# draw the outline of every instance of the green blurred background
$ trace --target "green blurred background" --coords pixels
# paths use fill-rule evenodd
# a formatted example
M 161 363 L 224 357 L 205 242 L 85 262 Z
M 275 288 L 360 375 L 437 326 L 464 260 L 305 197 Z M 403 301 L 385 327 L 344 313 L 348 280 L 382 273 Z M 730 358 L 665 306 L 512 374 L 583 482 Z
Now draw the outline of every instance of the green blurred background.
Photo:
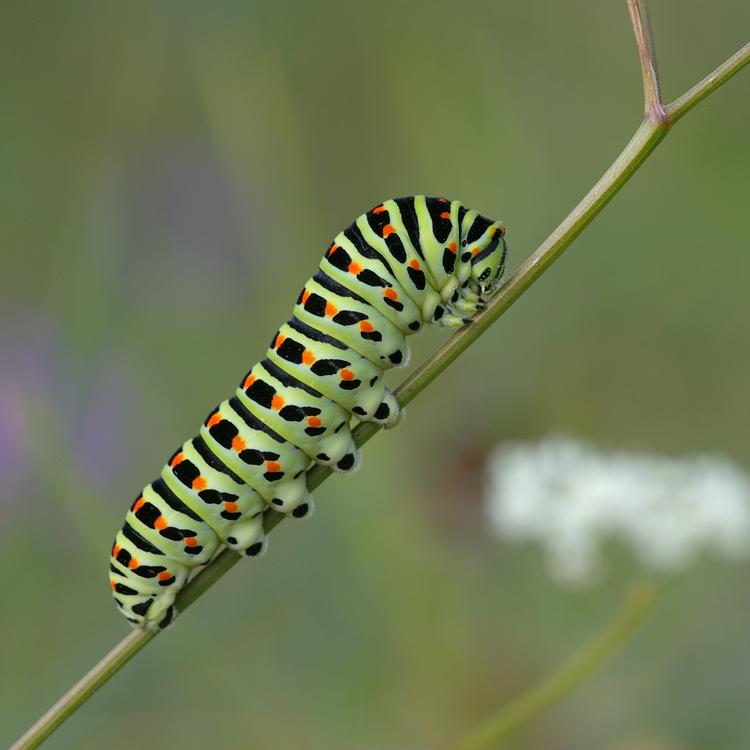
M 456 198 L 508 223 L 513 268 L 553 229 L 615 157 L 639 122 L 642 85 L 624 2 L 322 2 L 4 3 L 0 43 L 0 177 L 2 272 L 0 276 L 0 590 L 0 744 L 6 745 L 129 630 L 110 600 L 105 573 L 110 543 L 131 498 L 260 355 L 330 238 L 358 214 L 386 197 L 424 192 Z M 563 431 L 610 446 L 666 453 L 723 452 L 749 469 L 748 210 L 750 76 L 745 72 L 692 112 L 567 254 L 506 316 L 410 406 L 403 426 L 368 443 L 359 473 L 327 482 L 317 493 L 318 511 L 309 521 L 282 525 L 263 560 L 238 566 L 71 719 L 48 744 L 52 748 L 440 749 L 551 669 L 610 616 L 631 572 L 622 564 L 598 587 L 571 593 L 550 581 L 538 550 L 499 545 L 488 532 L 481 501 L 483 455 L 497 442 Z M 625 651 L 601 673 L 509 744 L 523 750 L 670 750 L 750 748 L 750 577 L 747 566 L 707 561 L 681 580 Z M 673 98 L 748 40 L 750 6 L 745 0 L 653 2 L 652 14 L 667 99 Z M 418 363 L 446 337 L 433 330 L 412 341 Z

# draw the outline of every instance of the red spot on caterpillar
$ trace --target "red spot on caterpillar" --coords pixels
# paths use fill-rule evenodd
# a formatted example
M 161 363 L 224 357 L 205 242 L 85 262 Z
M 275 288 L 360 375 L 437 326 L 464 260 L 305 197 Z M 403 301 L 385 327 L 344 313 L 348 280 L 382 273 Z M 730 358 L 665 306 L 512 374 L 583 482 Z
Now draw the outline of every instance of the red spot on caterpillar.
M 338 248 L 339 250 L 339 246 L 334 242 L 329 249 L 327 255 L 332 255 Z
M 305 349 L 302 354 L 302 359 L 303 363 L 309 365 L 315 362 L 315 357 L 310 350 Z
M 447 247 L 447 249 L 451 252 L 455 254 L 457 251 L 457 243 L 455 242 L 451 242 Z
M 197 546 L 198 542 L 198 541 L 195 537 L 191 537 L 186 539 L 185 538 L 184 542 L 187 547 L 192 547 Z
M 420 264 L 418 260 L 416 259 L 412 259 L 409 264 L 409 265 L 412 269 L 419 270 L 420 268 Z
M 236 502 L 226 501 L 225 500 L 224 505 L 225 510 L 232 513 L 237 512 L 238 508 L 238 504 Z
M 163 571 L 158 574 L 158 578 L 163 581 L 172 578 L 172 574 L 168 571 Z
M 302 304 L 304 305 L 309 297 L 310 296 L 310 292 L 308 290 L 304 289 L 302 295 Z
M 222 421 L 222 418 L 219 412 L 215 412 L 215 413 L 211 415 L 207 422 L 207 426 L 210 428 Z
M 329 317 L 333 317 L 339 311 L 332 302 L 327 302 L 325 308 L 325 315 Z
M 398 296 L 397 292 L 391 288 L 387 288 L 384 292 L 384 296 L 392 300 L 397 300 Z
M 249 374 L 245 379 L 243 383 L 243 389 L 247 389 L 251 387 L 255 381 L 255 376 L 251 374 Z
M 271 472 L 276 473 L 281 471 L 281 466 L 278 462 L 274 461 L 266 461 L 266 467 L 267 471 Z
M 322 423 L 320 418 L 315 416 L 312 416 L 307 418 L 307 422 L 310 427 L 320 427 Z
M 354 374 L 351 370 L 347 369 L 342 369 L 339 373 L 341 378 L 344 380 L 349 381 L 354 379 Z
M 272 398 L 271 405 L 272 409 L 279 411 L 283 406 L 285 402 L 283 398 L 277 393 Z
M 197 476 L 192 482 L 192 488 L 198 491 L 201 491 L 206 488 L 207 482 L 205 478 L 201 476 Z
M 362 332 L 372 332 L 374 329 L 373 325 L 368 321 L 364 320 L 359 323 L 359 327 Z
M 156 519 L 154 523 L 154 527 L 158 530 L 162 530 L 168 527 L 168 523 L 166 518 L 162 515 Z
M 440 218 L 445 219 L 450 219 L 450 212 L 443 212 L 440 214 Z
M 181 463 L 184 459 L 185 458 L 183 453 L 177 453 L 173 458 L 170 463 L 170 466 L 174 468 L 175 467 Z
M 272 348 L 278 348 L 284 341 L 286 337 L 285 336 L 281 334 L 277 334 L 277 335 L 274 340 L 274 347 Z
M 383 205 L 381 205 L 373 209 L 372 213 L 377 214 L 381 213 L 387 210 L 385 208 Z
M 118 556 L 121 549 L 120 546 L 115 544 L 112 551 L 112 556 L 116 558 Z
M 140 566 L 137 558 L 133 557 L 129 560 L 128 567 L 130 569 L 134 569 Z
M 143 497 L 141 495 L 134 503 L 132 507 L 133 512 L 136 512 L 144 505 L 145 501 Z
M 382 236 L 384 239 L 396 232 L 395 228 L 392 225 L 388 224 L 383 228 Z
M 356 275 L 360 273 L 362 269 L 362 267 L 358 264 L 354 262 L 353 262 L 349 264 L 348 268 L 348 272 L 354 275 Z
M 245 449 L 246 445 L 245 440 L 238 435 L 232 439 L 231 446 L 232 450 L 238 453 Z

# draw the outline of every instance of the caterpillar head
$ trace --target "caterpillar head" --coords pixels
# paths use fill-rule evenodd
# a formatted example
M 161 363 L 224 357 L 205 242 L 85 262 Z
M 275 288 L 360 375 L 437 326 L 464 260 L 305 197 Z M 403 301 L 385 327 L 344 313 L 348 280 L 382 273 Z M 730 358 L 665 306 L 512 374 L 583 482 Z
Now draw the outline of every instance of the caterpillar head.
M 482 299 L 488 299 L 499 285 L 500 280 L 504 271 L 507 254 L 507 244 L 505 240 L 505 228 L 501 221 L 494 221 L 478 215 L 462 240 L 462 250 L 471 254 L 471 271 L 468 280 L 468 287 Z

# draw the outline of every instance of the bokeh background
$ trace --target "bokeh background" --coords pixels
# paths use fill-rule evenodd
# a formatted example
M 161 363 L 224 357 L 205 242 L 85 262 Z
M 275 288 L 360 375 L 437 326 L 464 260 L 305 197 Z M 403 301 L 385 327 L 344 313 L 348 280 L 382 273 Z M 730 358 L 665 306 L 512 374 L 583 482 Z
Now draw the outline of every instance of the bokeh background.
M 639 122 L 642 84 L 624 2 L 319 2 L 107 3 L 73 0 L 63 3 L 4 3 L 0 31 L 0 202 L 0 473 L 0 745 L 8 744 L 128 630 L 111 603 L 105 574 L 111 540 L 132 497 L 262 352 L 331 237 L 358 214 L 385 197 L 423 192 L 456 198 L 508 223 L 513 268 L 555 227 L 613 159 Z M 410 406 L 403 426 L 368 443 L 360 472 L 322 485 L 314 517 L 279 528 L 263 561 L 237 566 L 165 635 L 150 645 L 49 741 L 49 748 L 443 749 L 560 662 L 611 616 L 633 571 L 618 561 L 599 585 L 583 590 L 561 589 L 548 574 L 539 549 L 500 544 L 488 530 L 482 498 L 484 456 L 495 443 L 565 431 L 603 446 L 665 454 L 722 453 L 749 469 L 748 224 L 750 76 L 745 72 L 690 114 L 565 256 L 472 348 Z M 512 741 L 521 750 L 673 750 L 750 748 L 750 569 L 709 559 L 682 577 L 623 653 L 598 675 Z M 672 99 L 748 40 L 750 6 L 744 0 L 653 2 L 653 18 L 666 98 Z M 422 361 L 445 337 L 439 330 L 414 339 L 414 362 Z

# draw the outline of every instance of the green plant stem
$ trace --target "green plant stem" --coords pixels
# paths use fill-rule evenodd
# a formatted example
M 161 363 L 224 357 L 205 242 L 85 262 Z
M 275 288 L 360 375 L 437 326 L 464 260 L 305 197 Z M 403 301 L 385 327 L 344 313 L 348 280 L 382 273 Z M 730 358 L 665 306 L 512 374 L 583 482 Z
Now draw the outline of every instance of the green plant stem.
M 644 581 L 633 585 L 626 593 L 623 603 L 611 621 L 578 651 L 548 676 L 530 689 L 509 703 L 456 746 L 454 750 L 485 750 L 496 746 L 518 729 L 559 701 L 592 674 L 604 665 L 627 641 L 652 609 L 658 597 L 658 589 L 653 585 Z
M 687 113 L 731 78 L 750 62 L 750 41 L 725 61 L 707 76 L 666 107 L 669 122 L 672 126 Z
M 153 635 L 139 629 L 132 631 L 124 638 L 35 723 L 29 730 L 12 745 L 10 750 L 18 750 L 38 747 L 64 720 L 70 716 L 152 639 Z
M 627 4 L 639 53 L 644 93 L 644 119 L 664 121 L 666 114 L 661 97 L 660 84 L 653 37 L 647 5 L 645 0 L 627 0 Z
M 486 309 L 468 326 L 454 335 L 431 357 L 402 383 L 395 393 L 403 405 L 407 405 L 514 303 L 565 250 L 631 177 L 667 133 L 670 125 L 728 80 L 750 61 L 749 43 L 666 109 L 669 116 L 668 121 L 645 119 L 625 148 L 597 183 L 563 221 L 500 289 Z M 11 750 L 30 750 L 39 746 L 52 732 L 154 637 L 153 633 L 137 630 L 130 634 L 76 684 L 13 745 Z M 183 611 L 198 598 L 232 567 L 241 557 L 235 552 L 224 550 L 182 590 L 177 599 L 178 610 Z M 379 430 L 374 424 L 359 424 L 353 433 L 357 444 L 362 445 Z M 316 465 L 307 475 L 310 489 L 316 489 L 330 474 L 330 470 Z M 269 510 L 264 516 L 264 527 L 268 533 L 282 521 L 284 516 Z

